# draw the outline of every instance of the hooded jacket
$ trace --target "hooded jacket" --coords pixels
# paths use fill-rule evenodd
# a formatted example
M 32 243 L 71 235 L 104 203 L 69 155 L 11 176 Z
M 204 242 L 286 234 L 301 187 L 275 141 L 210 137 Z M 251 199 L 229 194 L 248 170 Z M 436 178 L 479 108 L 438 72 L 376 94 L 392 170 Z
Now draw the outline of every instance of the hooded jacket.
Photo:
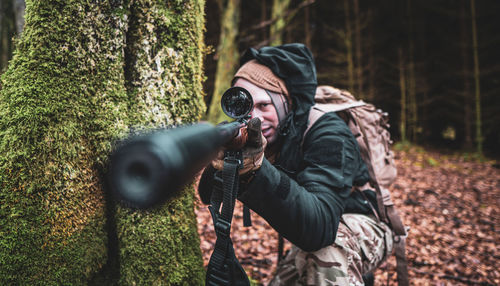
M 265 47 L 259 50 L 251 49 L 242 57 L 241 64 L 254 59 L 267 66 L 278 76 L 284 80 L 292 99 L 292 108 L 279 132 L 280 153 L 274 165 L 265 158 L 261 167 L 249 183 L 241 185 L 238 199 L 262 217 L 277 231 L 284 237 L 305 251 L 314 251 L 334 243 L 341 216 L 345 212 L 364 213 L 372 212 L 367 200 L 358 192 L 351 192 L 352 186 L 360 186 L 366 183 L 369 177 L 366 167 L 361 158 L 356 140 L 343 120 L 334 113 L 327 113 L 315 122 L 303 139 L 303 134 L 306 128 L 310 108 L 314 105 L 314 97 L 317 85 L 314 62 L 310 51 L 303 44 L 290 44 L 277 47 Z M 209 166 L 202 176 L 199 187 L 200 197 L 204 203 L 209 203 L 215 170 Z M 374 192 L 365 192 L 370 199 L 374 200 Z

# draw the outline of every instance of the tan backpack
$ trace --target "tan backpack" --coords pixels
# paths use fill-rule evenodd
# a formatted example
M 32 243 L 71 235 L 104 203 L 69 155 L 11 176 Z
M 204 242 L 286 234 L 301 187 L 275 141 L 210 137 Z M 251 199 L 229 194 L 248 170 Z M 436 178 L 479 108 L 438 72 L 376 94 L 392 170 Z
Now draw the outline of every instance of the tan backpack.
M 349 92 L 329 86 L 319 86 L 316 91 L 315 99 L 316 103 L 310 110 L 308 125 L 304 137 L 311 127 L 324 113 L 335 112 L 344 120 L 357 140 L 362 158 L 367 166 L 371 179 L 369 184 L 376 190 L 378 211 L 380 215 L 378 219 L 390 225 L 394 233 L 394 251 L 397 261 L 398 285 L 408 285 L 407 264 L 405 254 L 405 246 L 406 230 L 398 213 L 392 201 L 388 187 L 396 179 L 397 171 L 390 146 L 392 143 L 388 129 L 388 114 L 361 100 L 357 100 Z

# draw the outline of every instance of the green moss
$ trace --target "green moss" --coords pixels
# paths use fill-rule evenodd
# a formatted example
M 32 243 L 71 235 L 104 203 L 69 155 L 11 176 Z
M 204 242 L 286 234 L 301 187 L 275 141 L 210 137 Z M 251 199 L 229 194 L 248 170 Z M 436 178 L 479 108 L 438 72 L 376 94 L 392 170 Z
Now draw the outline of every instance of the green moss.
M 123 48 L 122 18 L 114 12 L 115 8 L 107 5 L 87 5 L 85 1 L 62 1 L 26 1 L 26 26 L 8 69 L 2 77 L 2 88 L 0 95 L 0 196 L 2 203 L 0 209 L 0 284 L 29 284 L 64 285 L 84 284 L 106 261 L 106 248 L 107 236 L 105 230 L 104 199 L 98 178 L 111 141 L 126 125 L 120 125 L 120 113 L 126 109 L 126 96 L 119 53 Z
M 118 213 L 119 220 L 117 228 L 119 233 L 121 275 L 120 284 L 129 285 L 202 285 L 204 274 L 199 245 L 199 239 L 195 226 L 195 220 L 193 198 L 193 190 L 189 189 L 182 193 L 180 197 L 173 200 L 165 206 L 146 212 L 134 211 L 120 207 Z
M 132 4 L 129 30 L 127 36 L 128 89 L 131 96 L 132 110 L 143 110 L 142 114 L 134 113 L 135 118 L 140 124 L 149 123 L 153 126 L 186 122 L 191 122 L 199 120 L 205 108 L 201 93 L 203 72 L 202 67 L 203 33 L 203 1 L 174 2 L 168 1 L 145 1 L 136 1 Z
M 202 68 L 204 1 L 158 1 L 142 0 L 133 2 L 130 8 L 129 28 L 127 33 L 126 62 L 126 75 L 131 125 L 142 128 L 146 126 L 154 127 L 198 121 L 205 109 L 201 95 L 203 72 Z M 117 225 L 120 250 L 120 284 L 129 285 L 192 285 L 203 284 L 204 274 L 194 212 L 193 190 L 189 189 L 181 194 L 179 198 L 160 208 L 146 213 L 119 208 L 117 214 Z
M 3 74 L 0 95 L 0 239 L 0 284 L 80 285 L 95 281 L 105 281 L 109 274 L 98 275 L 107 262 L 109 229 L 106 225 L 106 207 L 99 177 L 114 139 L 124 135 L 129 126 L 157 126 L 198 120 L 204 110 L 201 91 L 203 36 L 203 1 L 177 2 L 150 1 L 125 1 L 130 7 L 121 5 L 119 1 L 101 1 L 98 5 L 84 0 L 61 0 L 57 1 L 27 1 L 25 29 L 7 71 Z M 160 209 L 145 214 L 118 208 L 117 221 L 119 242 L 120 282 L 124 284 L 202 284 L 203 271 L 193 209 L 193 190 L 189 189 L 178 199 Z

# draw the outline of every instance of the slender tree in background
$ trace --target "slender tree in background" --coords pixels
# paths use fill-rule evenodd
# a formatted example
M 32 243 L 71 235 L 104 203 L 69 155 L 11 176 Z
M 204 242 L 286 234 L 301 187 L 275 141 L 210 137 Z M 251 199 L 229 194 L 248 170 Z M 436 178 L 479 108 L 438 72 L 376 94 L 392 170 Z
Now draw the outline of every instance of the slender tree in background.
M 24 19 L 25 5 L 25 1 L 23 0 L 13 0 L 13 9 L 15 16 L 15 20 L 16 34 L 19 35 L 21 34 L 24 26 Z
M 232 78 L 235 73 L 239 63 L 238 40 L 237 42 L 239 28 L 240 14 L 240 0 L 224 0 L 222 6 L 223 8 L 221 20 L 221 29 L 217 51 L 217 64 L 214 87 L 214 91 L 212 97 L 209 111 L 208 120 L 214 123 L 217 123 L 227 118 L 222 111 L 220 104 L 221 97 L 224 91 L 230 87 Z
M 273 4 L 272 8 L 271 19 L 274 21 L 270 28 L 270 36 L 269 34 L 270 41 L 270 45 L 274 46 L 283 44 L 283 37 L 282 39 L 284 29 L 287 24 L 286 17 L 286 12 L 289 10 L 290 0 L 273 0 Z
M 0 2 L 0 74 L 7 68 L 8 62 L 11 58 L 14 47 L 14 39 L 20 36 L 24 25 L 24 16 L 25 4 L 24 0 L 5 0 Z
M 3 74 L 0 95 L 0 224 L 0 284 L 50 285 L 112 284 L 139 285 L 159 283 L 178 284 L 190 281 L 194 284 L 202 283 L 203 271 L 193 208 L 193 191 L 185 192 L 166 206 L 147 212 L 139 212 L 115 206 L 105 199 L 101 179 L 113 139 L 126 135 L 130 127 L 148 127 L 199 120 L 203 109 L 201 93 L 203 35 L 203 1 L 192 1 L 176 4 L 163 1 L 112 1 L 93 5 L 88 1 L 26 1 L 26 25 L 7 71 Z
M 355 82 L 354 75 L 354 67 L 352 37 L 352 25 L 351 14 L 349 4 L 350 0 L 344 0 L 345 25 L 345 37 L 344 39 L 346 51 L 347 69 L 348 83 L 348 87 L 350 91 L 354 91 Z
M 368 59 L 369 63 L 368 66 L 369 74 L 368 83 L 369 87 L 368 88 L 368 92 L 366 98 L 369 101 L 373 101 L 375 97 L 376 90 L 375 85 L 375 81 L 377 66 L 375 62 L 374 47 L 374 30 L 373 25 L 369 25 L 369 29 L 368 33 L 369 33 Z M 369 11 L 370 19 L 372 14 L 371 12 L 373 11 Z
M 429 65 L 427 65 L 425 59 L 428 55 L 429 47 L 432 44 L 426 40 L 427 30 L 430 26 L 426 21 L 422 21 L 422 17 L 418 15 L 412 19 L 415 19 L 414 26 L 416 32 L 414 34 L 414 42 L 413 42 L 415 54 L 415 58 L 420 60 L 415 67 L 416 74 L 415 87 L 417 95 L 415 102 L 417 110 L 414 111 L 417 113 L 416 121 L 417 143 L 425 142 L 424 138 L 426 135 L 427 130 L 423 127 L 428 121 L 429 99 L 430 95 L 429 88 Z M 419 4 L 417 1 L 415 7 Z
M 408 29 L 408 76 L 407 78 L 408 84 L 406 85 L 408 90 L 407 94 L 409 106 L 408 110 L 409 116 L 409 127 L 410 141 L 416 142 L 417 138 L 418 120 L 417 93 L 416 87 L 415 64 L 414 42 L 413 13 L 411 0 L 407 0 L 407 5 Z
M 472 120 L 472 101 L 470 97 L 472 93 L 471 89 L 470 74 L 470 55 L 467 48 L 470 42 L 467 36 L 467 19 L 466 12 L 468 5 L 467 0 L 463 0 L 461 4 L 460 19 L 460 35 L 461 41 L 460 46 L 461 50 L 462 64 L 463 90 L 462 93 L 463 97 L 464 115 L 464 149 L 470 149 L 473 147 L 472 138 L 472 128 L 471 124 Z
M 481 107 L 480 84 L 480 71 L 479 67 L 478 46 L 477 34 L 476 21 L 475 0 L 470 1 L 471 6 L 472 38 L 473 48 L 474 70 L 475 88 L 475 100 L 476 122 L 476 134 L 477 152 L 481 155 L 483 151 L 482 148 L 483 140 L 481 130 L 482 126 L 481 121 Z
M 304 43 L 308 48 L 312 49 L 312 34 L 310 24 L 311 19 L 310 21 L 311 15 L 310 17 L 311 12 L 311 8 L 308 6 L 307 5 L 304 9 L 304 32 L 305 36 L 304 39 Z
M 406 87 L 405 64 L 402 47 L 401 46 L 398 50 L 399 72 L 400 94 L 400 131 L 401 141 L 406 142 L 406 115 L 407 111 L 406 104 L 407 98 L 406 93 L 407 89 Z
M 267 21 L 268 20 L 267 13 L 267 0 L 261 0 L 261 15 L 260 22 L 263 23 Z M 261 29 L 261 38 L 263 39 L 267 39 L 268 37 L 268 29 Z
M 364 96 L 363 85 L 364 87 L 363 70 L 362 52 L 361 29 L 361 19 L 359 4 L 359 0 L 353 0 L 354 8 L 354 22 L 355 46 L 356 72 L 356 76 L 357 90 L 356 88 L 357 97 L 362 99 Z
M 11 57 L 12 53 L 13 46 L 12 39 L 15 34 L 15 21 L 12 1 L 0 1 L 0 75 L 6 67 Z

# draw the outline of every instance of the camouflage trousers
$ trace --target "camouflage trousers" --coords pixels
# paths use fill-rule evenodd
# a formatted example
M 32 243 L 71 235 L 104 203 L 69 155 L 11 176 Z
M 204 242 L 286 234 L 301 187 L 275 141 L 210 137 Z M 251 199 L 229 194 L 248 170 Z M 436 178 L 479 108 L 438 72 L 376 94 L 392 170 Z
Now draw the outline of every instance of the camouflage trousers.
M 364 285 L 362 275 L 375 269 L 391 254 L 393 247 L 392 231 L 386 224 L 376 221 L 373 217 L 360 214 L 344 214 L 340 222 L 335 243 L 314 252 L 305 252 L 294 246 L 285 258 L 280 262 L 275 276 L 269 285 L 353 285 Z

